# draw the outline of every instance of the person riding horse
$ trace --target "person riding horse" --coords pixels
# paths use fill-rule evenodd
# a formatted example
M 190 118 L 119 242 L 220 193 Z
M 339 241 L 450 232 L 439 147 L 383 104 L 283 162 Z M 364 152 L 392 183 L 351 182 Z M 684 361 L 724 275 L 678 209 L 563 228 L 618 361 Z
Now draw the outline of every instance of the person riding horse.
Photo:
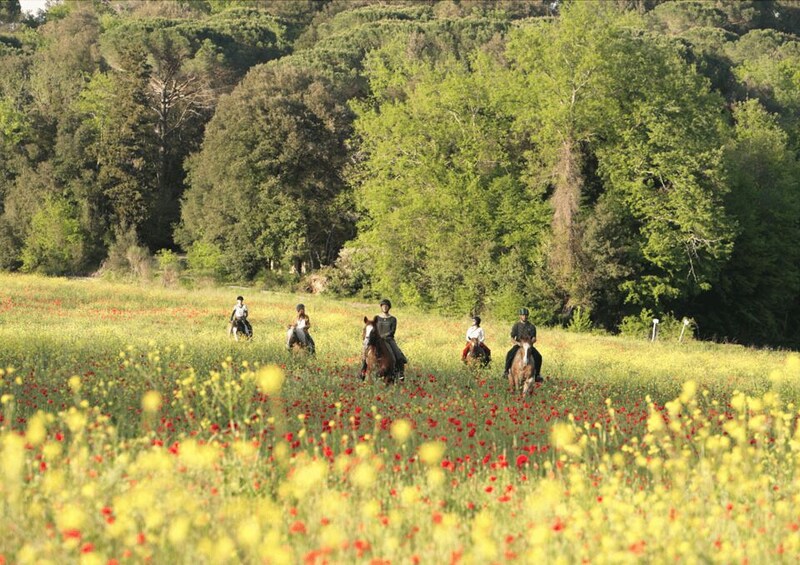
M 379 304 L 381 312 L 377 317 L 377 321 L 376 326 L 380 337 L 384 339 L 389 347 L 391 348 L 396 360 L 394 371 L 396 378 L 400 381 L 404 381 L 404 368 L 408 361 L 406 357 L 397 344 L 395 340 L 395 334 L 397 326 L 397 319 L 388 313 L 392 306 L 388 299 L 383 299 Z M 367 367 L 365 353 L 366 355 L 366 347 L 362 355 L 361 379 L 366 378 Z
M 466 334 L 466 343 L 464 348 L 462 351 L 462 361 L 466 362 L 473 340 L 477 340 L 478 346 L 482 349 L 485 360 L 485 364 L 489 362 L 491 357 L 491 351 L 485 343 L 485 334 L 484 329 L 480 326 L 481 322 L 481 318 L 477 316 L 472 317 L 474 324 L 468 328 Z
M 304 304 L 297 304 L 296 309 L 297 317 L 293 323 L 289 325 L 287 333 L 287 349 L 291 350 L 292 346 L 296 343 L 307 349 L 308 353 L 315 354 L 315 343 L 309 332 L 310 324 L 310 318 L 305 312 L 305 308 Z
M 237 302 L 232 311 L 230 317 L 231 329 L 237 331 L 233 334 L 238 340 L 238 332 L 241 332 L 248 338 L 252 337 L 252 327 L 247 319 L 248 315 L 248 309 L 244 302 L 243 296 L 237 296 Z
M 533 375 L 536 382 L 540 382 L 544 379 L 540 377 L 543 358 L 541 354 L 532 346 L 536 341 L 536 327 L 528 321 L 529 312 L 527 308 L 521 308 L 519 311 L 519 321 L 513 325 L 510 334 L 515 343 L 507 353 L 504 373 L 502 378 L 508 378 L 509 372 L 515 356 L 520 347 L 520 340 L 524 338 L 530 338 L 530 355 L 533 357 L 534 367 Z

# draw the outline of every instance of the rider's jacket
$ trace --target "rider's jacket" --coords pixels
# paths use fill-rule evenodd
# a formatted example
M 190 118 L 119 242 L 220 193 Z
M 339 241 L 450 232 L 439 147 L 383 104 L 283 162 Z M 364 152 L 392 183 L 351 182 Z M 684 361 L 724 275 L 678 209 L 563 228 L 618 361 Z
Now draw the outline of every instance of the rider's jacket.
M 466 333 L 466 340 L 469 341 L 472 339 L 477 338 L 480 343 L 483 343 L 485 339 L 485 334 L 483 328 L 478 326 L 473 325 L 469 327 Z
M 295 323 L 295 328 L 299 330 L 307 330 L 308 327 L 310 327 L 310 318 L 306 315 L 298 317 Z
M 511 337 L 514 341 L 518 341 L 522 338 L 536 338 L 536 327 L 532 323 L 525 321 L 527 322 L 518 321 L 512 326 L 511 333 Z
M 397 325 L 397 319 L 393 316 L 389 315 L 388 317 L 384 317 L 378 316 L 376 326 L 380 336 L 385 339 L 392 340 L 394 339 Z
M 247 306 L 243 304 L 241 306 L 237 303 L 234 307 L 231 315 L 231 319 L 239 319 L 246 318 L 248 314 Z

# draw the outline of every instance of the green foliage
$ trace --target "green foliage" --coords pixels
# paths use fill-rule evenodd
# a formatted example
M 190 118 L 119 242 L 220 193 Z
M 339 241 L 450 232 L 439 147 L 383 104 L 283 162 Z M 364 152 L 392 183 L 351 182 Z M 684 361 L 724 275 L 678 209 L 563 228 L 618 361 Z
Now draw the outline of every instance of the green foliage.
M 222 274 L 224 270 L 224 255 L 218 246 L 214 244 L 201 241 L 197 241 L 192 244 L 187 253 L 187 264 L 191 273 L 203 277 L 209 277 L 216 278 Z
M 579 333 L 586 333 L 591 331 L 593 327 L 589 310 L 581 307 L 577 307 L 573 311 L 569 322 L 567 326 L 568 331 Z
M 656 341 L 689 341 L 693 339 L 696 326 L 694 320 L 687 318 L 678 319 L 673 315 L 668 313 L 657 317 L 649 309 L 643 309 L 639 314 L 625 317 L 619 327 L 620 333 L 625 336 L 634 338 L 652 340 L 653 334 L 654 319 L 658 319 Z
M 125 230 L 117 230 L 115 240 L 109 247 L 108 256 L 103 265 L 103 275 L 113 279 L 118 278 L 127 279 L 132 278 L 144 281 L 149 281 L 152 275 L 153 259 L 147 248 L 141 245 L 135 229 L 131 228 Z
M 723 101 L 709 90 L 708 84 L 685 63 L 674 45 L 635 29 L 642 24 L 628 15 L 587 3 L 568 4 L 554 25 L 536 24 L 521 27 L 510 39 L 509 52 L 512 62 L 508 103 L 518 109 L 517 127 L 530 131 L 534 148 L 529 157 L 532 181 L 551 191 L 553 241 L 547 251 L 548 265 L 566 305 L 609 306 L 595 302 L 609 291 L 611 275 L 628 303 L 655 306 L 689 297 L 713 283 L 729 253 L 732 231 L 720 200 L 725 191 L 720 149 L 727 135 L 722 117 Z M 593 218 L 603 202 L 605 214 L 613 207 L 618 228 L 629 228 L 628 234 L 604 230 Z M 602 262 L 611 255 L 621 264 L 611 270 Z M 620 273 L 632 273 L 630 280 L 620 281 Z M 613 241 L 588 239 L 613 235 Z
M 174 251 L 166 249 L 162 249 L 157 252 L 155 257 L 160 273 L 161 282 L 166 286 L 173 286 L 179 281 L 183 266 L 179 255 Z
M 22 141 L 27 135 L 28 126 L 25 114 L 14 108 L 11 100 L 5 99 L 0 99 L 0 142 L 5 150 L 12 149 Z
M 779 127 L 777 116 L 768 114 L 755 99 L 734 107 L 736 123 L 735 138 L 726 146 L 725 161 L 731 191 L 727 198 L 727 208 L 736 220 L 738 228 L 731 259 L 725 266 L 719 283 L 699 301 L 697 308 L 702 313 L 704 334 L 736 339 L 749 343 L 789 344 L 800 335 L 800 328 L 793 313 L 800 288 L 800 252 L 796 244 L 800 235 L 797 219 L 800 215 L 800 167 L 796 154 L 789 149 L 788 135 Z
M 19 0 L 0 0 L 0 25 L 12 23 L 18 21 L 21 15 L 21 8 Z
M 24 243 L 21 256 L 22 260 L 22 270 L 28 272 L 37 272 L 49 275 L 64 275 L 80 273 L 85 261 L 84 237 L 78 221 L 75 217 L 74 207 L 64 199 L 49 198 L 32 218 L 29 234 Z
M 368 254 L 363 250 L 354 246 L 342 248 L 334 265 L 321 269 L 321 274 L 327 278 L 327 290 L 341 296 L 353 296 L 365 293 L 371 287 L 371 280 L 372 262 Z
M 481 311 L 494 295 L 516 280 L 496 264 L 513 250 L 520 263 L 513 268 L 524 278 L 530 271 L 530 250 L 536 243 L 543 210 L 527 194 L 514 173 L 518 166 L 511 155 L 516 139 L 506 134 L 511 117 L 501 112 L 492 101 L 486 78 L 479 73 L 472 74 L 464 63 L 451 58 L 423 63 L 403 57 L 407 44 L 398 40 L 369 56 L 366 66 L 375 82 L 375 94 L 387 99 L 376 107 L 358 106 L 357 133 L 367 157 L 351 175 L 359 187 L 359 202 L 365 213 L 356 245 L 368 250 L 374 262 L 373 289 L 377 294 L 394 294 L 398 288 L 402 301 L 420 306 L 433 306 L 451 311 Z M 386 76 L 407 76 L 407 83 L 389 87 Z M 406 41 L 411 45 L 418 40 L 408 35 Z
M 286 64 L 264 66 L 251 73 L 234 93 L 223 101 L 208 128 L 202 150 L 188 164 L 191 188 L 186 192 L 180 240 L 185 247 L 199 241 L 218 244 L 231 261 L 228 265 L 233 276 L 248 278 L 261 269 L 281 266 L 298 268 L 302 262 L 311 267 L 332 263 L 344 238 L 352 230 L 347 201 L 340 198 L 344 185 L 340 174 L 345 158 L 344 143 L 349 131 L 349 112 L 338 101 L 328 81 L 318 74 Z

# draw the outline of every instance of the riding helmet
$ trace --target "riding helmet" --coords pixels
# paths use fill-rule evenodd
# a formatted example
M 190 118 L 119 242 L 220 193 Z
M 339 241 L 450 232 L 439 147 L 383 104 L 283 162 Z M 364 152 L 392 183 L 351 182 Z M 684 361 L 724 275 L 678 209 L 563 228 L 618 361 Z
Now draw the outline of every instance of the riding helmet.
M 391 310 L 392 305 L 390 300 L 386 299 L 382 299 L 379 304 L 379 306 L 387 305 Z
M 521 308 L 519 311 L 519 315 L 529 315 L 529 312 L 527 308 Z
M 480 325 L 481 321 L 481 318 L 478 316 L 473 316 L 472 320 L 473 319 L 476 325 Z
M 241 296 L 237 296 L 236 300 L 238 301 L 242 301 L 244 300 L 243 296 L 239 295 Z
M 304 304 L 301 303 L 296 305 L 296 311 L 306 310 Z

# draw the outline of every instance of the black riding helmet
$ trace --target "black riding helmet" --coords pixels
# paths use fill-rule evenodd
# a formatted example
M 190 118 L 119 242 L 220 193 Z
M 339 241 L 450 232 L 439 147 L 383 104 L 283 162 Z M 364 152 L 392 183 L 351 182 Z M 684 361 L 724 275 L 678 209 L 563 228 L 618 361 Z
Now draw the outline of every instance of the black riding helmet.
M 472 318 L 474 321 L 476 326 L 480 326 L 481 320 L 482 319 L 478 316 L 473 316 L 473 318 Z
M 237 296 L 236 300 L 238 301 L 242 301 L 244 300 L 243 296 L 239 295 L 241 296 Z
M 296 305 L 296 311 L 306 310 L 304 304 L 301 303 Z
M 523 307 L 519 311 L 519 315 L 529 315 L 529 313 L 528 309 Z
M 386 299 L 382 299 L 379 304 L 379 306 L 387 305 L 390 310 L 392 306 L 392 305 L 390 300 Z

